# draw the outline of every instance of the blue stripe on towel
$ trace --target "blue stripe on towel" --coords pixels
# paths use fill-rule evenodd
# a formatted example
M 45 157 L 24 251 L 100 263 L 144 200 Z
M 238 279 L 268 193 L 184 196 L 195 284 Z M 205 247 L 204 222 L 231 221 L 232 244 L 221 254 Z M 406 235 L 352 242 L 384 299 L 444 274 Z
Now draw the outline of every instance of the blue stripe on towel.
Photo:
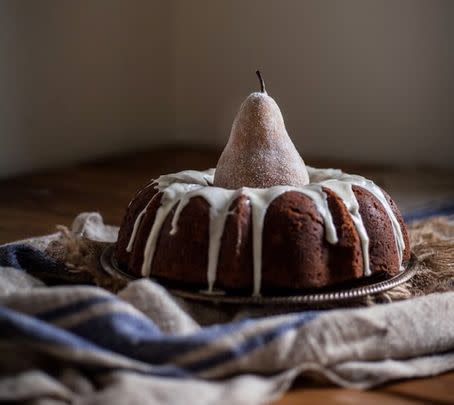
M 166 363 L 170 359 L 207 345 L 227 335 L 254 324 L 257 320 L 246 319 L 221 325 L 216 325 L 204 328 L 191 335 L 160 335 L 157 331 L 153 333 L 148 328 L 146 319 L 138 319 L 130 314 L 120 313 L 112 313 L 91 318 L 70 328 L 72 332 L 110 350 L 127 356 L 156 364 Z M 130 323 L 135 326 L 131 329 L 126 325 Z
M 318 316 L 323 311 L 311 311 L 298 314 L 292 320 L 281 323 L 274 328 L 260 334 L 253 335 L 242 341 L 240 337 L 237 341 L 233 341 L 228 344 L 226 350 L 222 350 L 202 360 L 191 362 L 183 366 L 178 366 L 178 358 L 175 358 L 175 364 L 165 364 L 154 367 L 152 371 L 146 372 L 139 370 L 128 370 L 139 374 L 177 378 L 193 378 L 216 367 L 238 360 L 244 362 L 247 355 L 256 350 L 267 350 L 267 345 L 284 336 L 287 332 L 298 329 Z M 97 371 L 101 373 L 112 370 L 99 368 Z M 222 377 L 230 377 L 232 373 L 222 373 Z M 207 345 L 208 351 L 211 345 Z M 217 344 L 214 340 L 213 344 Z M 216 374 L 216 377 L 220 374 Z
M 176 355 L 181 355 L 193 349 L 199 348 L 223 336 L 255 323 L 255 320 L 247 319 L 222 325 L 216 325 L 202 329 L 189 339 L 185 336 L 167 336 L 163 339 L 158 336 L 162 333 L 152 321 L 141 314 L 136 315 L 121 309 L 122 305 L 126 307 L 130 305 L 111 295 L 104 296 L 92 296 L 88 298 L 33 315 L 35 318 L 52 323 L 58 321 L 62 318 L 72 316 L 71 325 L 68 329 L 72 333 L 105 349 L 135 358 L 160 364 L 164 363 Z M 108 306 L 106 309 L 107 313 L 100 315 L 94 315 L 89 312 L 94 305 L 107 302 L 117 305 L 109 312 Z M 77 314 L 81 314 L 81 321 L 77 320 Z M 43 321 L 42 325 L 47 325 Z
M 94 350 L 99 350 L 100 348 L 94 344 L 71 333 L 65 330 L 44 322 L 38 319 L 1 306 L 0 307 L 0 339 L 29 338 L 32 344 L 34 341 L 43 342 L 75 348 Z
M 244 356 L 251 352 L 264 346 L 281 337 L 288 332 L 298 328 L 317 317 L 320 311 L 302 312 L 294 319 L 289 322 L 286 322 L 270 330 L 258 335 L 254 335 L 237 345 L 233 345 L 228 348 L 228 350 L 221 352 L 211 357 L 195 363 L 191 364 L 187 369 L 193 372 L 198 372 L 218 366 L 222 364 Z
M 63 270 L 63 265 L 59 263 L 44 252 L 41 251 L 29 245 L 19 243 L 21 244 L 10 244 L 0 247 L 0 266 L 11 267 L 18 269 L 28 270 L 33 269 L 34 273 L 53 272 L 57 272 Z
M 72 332 L 101 346 L 120 353 L 125 352 L 125 348 L 133 347 L 147 340 L 159 340 L 162 333 L 156 325 L 150 320 L 144 317 L 138 317 L 126 312 L 117 311 L 93 317 L 88 320 L 76 324 L 68 329 Z
M 31 347 L 37 343 L 40 345 L 38 350 L 42 352 L 46 352 L 46 343 L 51 350 L 47 353 L 62 358 L 67 357 L 67 351 L 62 351 L 57 356 L 58 348 L 61 347 L 77 351 L 76 360 L 83 362 L 86 358 L 88 361 L 87 365 L 95 372 L 118 370 L 128 370 L 143 374 L 161 376 L 184 377 L 189 376 L 187 372 L 177 367 L 171 365 L 160 367 L 146 371 L 142 369 L 133 369 L 129 367 L 107 366 L 101 367 L 95 364 L 91 367 L 92 361 L 83 356 L 80 350 L 97 354 L 112 355 L 113 353 L 86 340 L 70 332 L 46 323 L 35 318 L 4 307 L 0 306 L 0 340 L 14 341 L 21 344 Z
M 298 314 L 290 320 L 284 321 L 267 331 L 253 335 L 245 339 L 240 335 L 236 338 L 225 344 L 220 346 L 218 351 L 214 350 L 214 353 L 202 360 L 196 360 L 188 363 L 183 366 L 178 366 L 178 355 L 186 354 L 186 351 L 181 352 L 188 340 L 196 339 L 201 333 L 187 336 L 167 336 L 163 335 L 154 342 L 152 346 L 147 345 L 141 349 L 145 349 L 141 356 L 136 357 L 131 354 L 131 350 L 127 350 L 128 353 L 124 353 L 137 360 L 143 361 L 156 366 L 149 372 L 145 372 L 141 370 L 128 370 L 144 374 L 158 376 L 178 378 L 187 377 L 196 377 L 200 374 L 214 368 L 235 360 L 244 361 L 248 354 L 257 350 L 267 350 L 266 346 L 276 340 L 284 336 L 287 332 L 298 329 L 310 321 L 316 318 L 322 311 L 311 311 Z M 174 359 L 173 363 L 163 364 L 162 353 L 158 352 L 160 347 L 166 351 L 171 355 L 168 360 Z M 216 339 L 198 348 L 205 346 L 207 351 L 215 349 L 219 343 Z M 98 372 L 111 371 L 110 369 L 99 369 Z M 260 322 L 260 320 L 248 320 L 252 322 Z M 226 333 L 219 338 L 230 335 Z M 144 343 L 136 343 L 141 347 Z M 160 361 L 156 362 L 156 355 Z M 155 357 L 153 361 L 150 357 Z M 226 373 L 224 377 L 229 376 Z
M 67 330 L 55 326 L 38 319 L 0 306 L 0 339 L 20 339 L 29 344 L 38 343 L 47 343 L 54 347 L 58 345 L 71 349 L 82 349 L 94 352 L 110 353 L 114 352 L 155 366 L 149 374 L 178 377 L 190 376 L 220 365 L 224 362 L 242 358 L 252 351 L 264 347 L 290 330 L 295 329 L 316 317 L 319 312 L 309 312 L 296 315 L 280 320 L 276 318 L 277 324 L 269 329 L 246 338 L 240 333 L 234 336 L 233 334 L 260 322 L 260 318 L 256 320 L 249 319 L 204 329 L 191 335 L 168 336 L 161 333 L 151 321 L 125 313 L 117 312 L 101 317 L 96 317 L 91 320 L 99 325 L 88 333 L 87 324 Z M 187 353 L 194 349 L 203 349 L 205 346 L 208 352 L 214 351 L 207 358 L 186 364 L 183 368 L 178 366 L 178 357 Z M 219 339 L 230 336 L 230 341 L 221 345 Z M 91 339 L 86 336 L 94 337 L 105 336 L 104 342 L 97 339 Z M 175 364 L 162 364 L 173 359 Z M 108 322 L 99 322 L 102 318 Z
M 439 204 L 435 206 L 429 206 L 422 208 L 417 209 L 403 214 L 403 219 L 404 217 L 405 222 L 409 223 L 413 221 L 422 219 L 434 216 L 447 216 L 454 215 L 454 202 L 448 202 L 443 204 Z
M 55 321 L 63 317 L 73 315 L 81 311 L 88 309 L 94 305 L 102 303 L 109 302 L 118 301 L 115 297 L 108 295 L 102 296 L 97 296 L 75 302 L 62 306 L 51 309 L 47 311 L 42 312 L 35 314 L 36 317 L 42 320 L 50 322 Z
M 145 323 L 139 323 L 128 314 L 118 313 L 107 316 L 97 317 L 70 329 L 72 332 L 89 339 L 98 345 L 107 349 L 134 359 L 143 361 L 153 364 L 163 364 L 173 360 L 178 361 L 179 356 L 185 355 L 191 351 L 214 345 L 222 338 L 258 323 L 260 320 L 247 319 L 223 325 L 218 325 L 203 329 L 193 335 L 164 335 L 147 330 Z M 241 335 L 238 339 L 238 346 L 230 345 L 226 351 L 217 353 L 214 357 L 206 360 L 198 365 L 194 364 L 190 371 L 198 371 L 206 366 L 218 365 L 221 359 L 228 360 L 235 358 L 266 344 L 290 330 L 298 327 L 315 318 L 321 311 L 311 311 L 296 315 L 289 321 L 283 321 L 276 326 L 260 334 L 256 334 L 245 340 Z

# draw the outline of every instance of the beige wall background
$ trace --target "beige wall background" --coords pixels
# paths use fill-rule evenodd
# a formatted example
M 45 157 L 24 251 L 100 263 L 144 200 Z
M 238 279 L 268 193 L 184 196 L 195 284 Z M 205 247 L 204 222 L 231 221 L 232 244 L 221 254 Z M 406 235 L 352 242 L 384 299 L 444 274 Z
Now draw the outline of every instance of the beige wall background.
M 169 22 L 172 18 L 172 3 L 153 1 L 62 1 L 57 0 L 21 1 L 0 1 L 0 175 L 5 176 L 40 168 L 86 160 L 156 144 L 167 141 L 174 124 L 174 107 L 171 75 L 173 52 Z
M 304 157 L 323 157 L 371 162 L 382 164 L 454 166 L 454 2 L 439 0 L 359 1 L 201 1 L 102 1 L 78 2 L 47 0 L 34 2 L 0 1 L 0 176 L 154 146 L 180 143 L 221 147 L 226 142 L 233 118 L 242 100 L 258 86 L 254 73 L 257 67 L 263 71 L 269 92 L 281 106 L 289 132 Z

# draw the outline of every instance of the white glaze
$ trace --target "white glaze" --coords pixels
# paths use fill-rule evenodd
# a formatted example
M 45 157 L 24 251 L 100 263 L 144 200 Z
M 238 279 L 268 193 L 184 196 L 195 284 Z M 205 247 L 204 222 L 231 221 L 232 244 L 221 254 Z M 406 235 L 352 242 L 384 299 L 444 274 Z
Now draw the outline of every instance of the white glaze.
M 359 212 L 359 207 L 351 185 L 357 185 L 366 189 L 375 195 L 383 205 L 392 223 L 399 254 L 400 262 L 405 247 L 402 232 L 399 224 L 380 188 L 371 181 L 359 176 L 350 175 L 335 169 L 318 169 L 307 167 L 312 183 L 303 187 L 277 186 L 263 189 L 245 188 L 230 190 L 213 186 L 214 169 L 203 171 L 190 170 L 162 176 L 153 183 L 158 191 L 162 192 L 161 203 L 146 243 L 143 263 L 141 271 L 143 276 L 149 276 L 155 249 L 163 223 L 173 208 L 176 207 L 172 220 L 170 235 L 175 234 L 178 230 L 178 221 L 182 211 L 192 197 L 203 197 L 210 205 L 209 241 L 207 275 L 208 291 L 212 292 L 215 285 L 218 260 L 222 236 L 232 202 L 241 195 L 247 196 L 251 206 L 253 248 L 253 295 L 260 295 L 262 264 L 262 237 L 265 215 L 270 204 L 278 197 L 287 191 L 295 191 L 310 197 L 323 219 L 326 240 L 334 245 L 338 240 L 333 221 L 322 186 L 333 190 L 344 202 L 356 227 L 361 243 L 364 265 L 364 275 L 370 275 L 369 252 L 369 239 Z M 131 252 L 138 227 L 151 201 L 136 218 L 127 249 Z
M 163 224 L 168 214 L 184 195 L 193 190 L 207 186 L 198 184 L 178 183 L 167 177 L 163 180 L 169 183 L 163 183 L 166 184 L 170 184 L 166 187 L 160 183 L 160 177 L 157 181 L 157 189 L 162 192 L 161 205 L 157 211 L 156 216 L 145 246 L 143 262 L 141 272 L 142 276 L 150 276 L 151 265 L 158 238 Z
M 210 204 L 209 213 L 209 237 L 208 260 L 207 281 L 208 279 L 208 291 L 212 293 L 215 280 L 219 254 L 223 232 L 230 207 L 235 198 L 239 196 L 240 192 L 235 190 L 231 190 L 215 187 L 203 187 L 189 192 L 181 198 L 172 220 L 172 228 L 170 234 L 175 234 L 177 231 L 177 226 L 180 215 L 183 209 L 192 198 L 197 197 L 202 197 Z
M 247 196 L 250 200 L 252 211 L 253 260 L 253 272 L 254 276 L 253 283 L 253 295 L 260 295 L 262 268 L 262 242 L 264 221 L 268 207 L 277 197 L 288 191 L 295 191 L 305 195 L 312 199 L 324 221 L 326 238 L 331 243 L 337 243 L 337 235 L 330 211 L 327 204 L 326 195 L 319 185 L 309 185 L 301 188 L 286 186 L 276 186 L 264 189 L 242 188 L 241 193 Z
M 363 263 L 364 275 L 367 276 L 371 275 L 369 253 L 369 238 L 360 214 L 359 211 L 359 205 L 352 189 L 352 184 L 334 179 L 321 181 L 320 184 L 336 193 L 342 200 L 349 212 L 358 234 L 360 240 L 363 258 Z
M 129 202 L 128 207 L 129 208 L 134 200 L 148 188 L 152 185 L 155 184 L 155 180 L 151 179 L 144 187 L 138 191 L 134 198 Z
M 375 183 L 370 180 L 358 175 L 353 175 L 345 173 L 337 169 L 320 169 L 314 168 L 307 166 L 311 182 L 318 182 L 322 183 L 325 181 L 333 179 L 361 187 L 372 193 L 380 202 L 385 210 L 391 222 L 398 254 L 400 267 L 402 265 L 403 253 L 406 247 L 402 231 L 399 223 L 391 207 L 381 189 Z
M 133 243 L 135 239 L 137 231 L 143 217 L 149 206 L 154 199 L 154 197 L 158 194 L 155 194 L 152 199 L 148 202 L 144 209 L 137 215 L 130 238 L 129 242 L 126 249 L 127 253 L 132 251 Z

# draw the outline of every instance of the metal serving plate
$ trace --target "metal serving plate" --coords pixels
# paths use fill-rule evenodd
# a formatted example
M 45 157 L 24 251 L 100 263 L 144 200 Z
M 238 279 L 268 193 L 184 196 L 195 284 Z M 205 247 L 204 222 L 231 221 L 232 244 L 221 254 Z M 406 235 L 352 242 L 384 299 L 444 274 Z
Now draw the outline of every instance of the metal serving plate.
M 334 288 L 330 289 L 326 288 L 318 292 L 313 290 L 296 295 L 271 295 L 258 296 L 232 295 L 225 293 L 211 293 L 180 288 L 166 287 L 171 293 L 177 296 L 193 300 L 214 302 L 218 303 L 267 305 L 271 304 L 288 305 L 304 305 L 313 306 L 342 304 L 346 302 L 353 301 L 372 295 L 384 292 L 402 284 L 411 279 L 415 273 L 415 258 L 413 254 L 406 269 L 392 278 L 379 280 L 372 278 L 369 283 L 349 288 Z M 130 281 L 138 279 L 122 271 L 119 267 L 114 256 L 114 245 L 110 245 L 104 250 L 100 259 L 103 269 L 112 276 L 120 278 L 126 281 Z M 154 280 L 161 284 L 165 285 L 161 280 Z

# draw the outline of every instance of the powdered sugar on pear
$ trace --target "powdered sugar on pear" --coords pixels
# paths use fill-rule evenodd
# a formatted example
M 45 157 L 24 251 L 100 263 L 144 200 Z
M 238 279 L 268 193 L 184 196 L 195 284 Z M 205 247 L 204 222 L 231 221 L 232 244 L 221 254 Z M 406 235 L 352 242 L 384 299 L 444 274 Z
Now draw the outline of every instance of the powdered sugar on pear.
M 264 90 L 262 85 L 263 92 L 253 92 L 242 104 L 233 124 L 229 140 L 218 162 L 214 179 L 215 186 L 231 189 L 237 189 L 242 187 L 265 188 L 281 185 L 301 187 L 309 183 L 309 179 L 306 167 L 303 160 L 296 149 L 287 133 L 281 111 L 275 101 Z

